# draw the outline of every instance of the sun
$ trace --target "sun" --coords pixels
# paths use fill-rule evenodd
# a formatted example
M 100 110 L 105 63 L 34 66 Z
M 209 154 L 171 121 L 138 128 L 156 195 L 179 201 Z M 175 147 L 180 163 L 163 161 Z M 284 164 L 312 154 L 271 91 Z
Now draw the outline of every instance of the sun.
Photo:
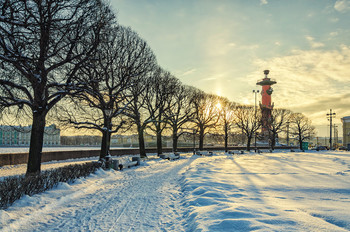
M 222 108 L 222 106 L 220 102 L 219 101 L 216 105 L 217 108 L 220 109 Z

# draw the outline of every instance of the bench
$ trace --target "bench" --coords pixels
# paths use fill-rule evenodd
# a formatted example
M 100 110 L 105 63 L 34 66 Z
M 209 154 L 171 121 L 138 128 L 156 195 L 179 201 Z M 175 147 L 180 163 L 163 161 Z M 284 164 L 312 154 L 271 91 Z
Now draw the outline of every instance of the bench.
M 196 151 L 196 154 L 202 156 L 212 156 L 213 154 L 213 152 L 209 151 Z
M 178 159 L 180 158 L 180 154 L 175 152 L 176 153 L 164 153 L 159 155 L 160 158 L 164 159 L 173 160 Z
M 118 167 L 121 171 L 122 170 L 125 168 L 129 168 L 131 167 L 140 165 L 140 161 L 141 161 L 140 157 L 132 157 L 132 159 L 122 164 L 121 163 L 120 165 L 118 160 L 114 160 L 112 161 L 116 163 L 114 164 L 113 165 L 113 169 L 118 170 Z
M 230 154 L 234 154 L 234 151 L 231 151 L 231 150 L 226 153 Z

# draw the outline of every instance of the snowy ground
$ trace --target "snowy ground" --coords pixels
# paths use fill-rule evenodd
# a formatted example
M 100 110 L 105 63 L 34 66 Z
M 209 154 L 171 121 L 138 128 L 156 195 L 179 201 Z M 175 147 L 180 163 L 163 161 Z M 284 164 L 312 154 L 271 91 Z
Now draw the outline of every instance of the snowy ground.
M 0 231 L 7 231 L 350 231 L 350 152 L 298 152 L 294 153 L 278 152 L 274 153 L 232 155 L 219 154 L 211 157 L 185 156 L 178 161 L 154 160 L 143 162 L 142 166 L 120 171 L 99 171 L 87 178 L 83 178 L 72 184 L 63 184 L 52 190 L 30 197 L 25 197 L 6 210 L 0 210 Z

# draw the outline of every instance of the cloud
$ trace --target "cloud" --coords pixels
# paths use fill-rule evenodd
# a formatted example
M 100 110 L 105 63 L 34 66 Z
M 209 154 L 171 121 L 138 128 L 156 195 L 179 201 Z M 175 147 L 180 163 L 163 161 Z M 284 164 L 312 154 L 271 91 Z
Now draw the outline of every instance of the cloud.
M 339 20 L 339 18 L 330 18 L 330 21 L 334 23 L 338 22 Z
M 313 12 L 311 12 L 307 14 L 307 17 L 310 18 L 314 17 L 315 13 Z
M 306 112 L 311 113 L 316 112 L 320 109 L 324 108 L 324 106 L 331 106 L 331 108 L 336 109 L 348 108 L 349 106 L 350 99 L 350 95 L 349 93 L 339 94 L 335 93 L 331 93 L 328 95 L 320 96 L 316 99 L 313 100 L 310 104 L 306 104 L 294 107 L 298 111 L 306 113 Z
M 313 37 L 309 36 L 306 36 L 306 38 L 309 42 L 312 48 L 318 48 L 326 46 L 322 43 L 320 42 L 315 42 Z
M 296 112 L 300 112 L 311 118 L 313 122 L 320 124 L 325 123 L 325 112 L 331 108 L 337 111 L 339 118 L 350 115 L 350 99 L 349 88 L 345 88 L 350 85 L 350 46 L 342 45 L 337 49 L 327 51 L 317 50 L 293 50 L 290 55 L 268 59 L 256 59 L 253 63 L 257 66 L 256 70 L 270 69 L 270 77 L 276 79 L 277 84 L 273 86 L 274 90 L 272 97 L 276 107 L 287 108 Z M 252 77 L 252 82 L 260 72 L 258 73 L 252 73 L 248 78 Z
M 192 69 L 191 69 L 187 71 L 186 71 L 179 76 L 186 76 L 191 74 L 197 71 L 198 70 L 194 68 Z
M 260 5 L 264 5 L 268 4 L 268 1 L 266 0 L 260 0 Z
M 218 79 L 215 77 L 210 77 L 208 78 L 203 79 L 200 81 L 210 81 Z
M 237 46 L 238 49 L 245 50 L 254 50 L 259 48 L 260 46 L 257 44 L 251 44 L 249 45 L 241 45 Z
M 314 124 L 320 125 L 325 124 L 326 120 L 326 114 L 331 108 L 337 115 L 337 119 L 333 122 L 340 123 L 336 121 L 345 116 L 349 116 L 350 114 L 349 104 L 350 100 L 350 93 L 341 94 L 333 93 L 327 96 L 320 96 L 315 100 L 309 104 L 300 105 L 300 106 L 293 107 L 293 111 L 297 112 L 301 112 L 311 118 Z
M 350 1 L 348 0 L 337 0 L 334 5 L 334 9 L 342 13 L 346 12 L 350 10 Z
M 338 32 L 331 32 L 328 34 L 332 37 L 334 37 L 338 35 Z

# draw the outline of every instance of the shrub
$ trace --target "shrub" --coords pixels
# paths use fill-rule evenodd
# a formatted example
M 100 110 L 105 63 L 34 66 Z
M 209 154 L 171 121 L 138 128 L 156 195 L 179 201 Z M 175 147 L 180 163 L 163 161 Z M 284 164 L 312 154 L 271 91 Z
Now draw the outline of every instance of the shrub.
M 89 163 L 70 165 L 55 169 L 43 171 L 39 175 L 29 176 L 22 175 L 20 176 L 14 176 L 5 178 L 0 181 L 0 209 L 3 209 L 9 206 L 15 201 L 21 198 L 22 196 L 27 195 L 31 196 L 38 193 L 43 192 L 54 187 L 58 185 L 59 182 L 67 182 L 72 183 L 76 179 L 81 177 L 85 177 L 89 175 L 94 172 L 101 167 L 101 162 L 87 162 Z

